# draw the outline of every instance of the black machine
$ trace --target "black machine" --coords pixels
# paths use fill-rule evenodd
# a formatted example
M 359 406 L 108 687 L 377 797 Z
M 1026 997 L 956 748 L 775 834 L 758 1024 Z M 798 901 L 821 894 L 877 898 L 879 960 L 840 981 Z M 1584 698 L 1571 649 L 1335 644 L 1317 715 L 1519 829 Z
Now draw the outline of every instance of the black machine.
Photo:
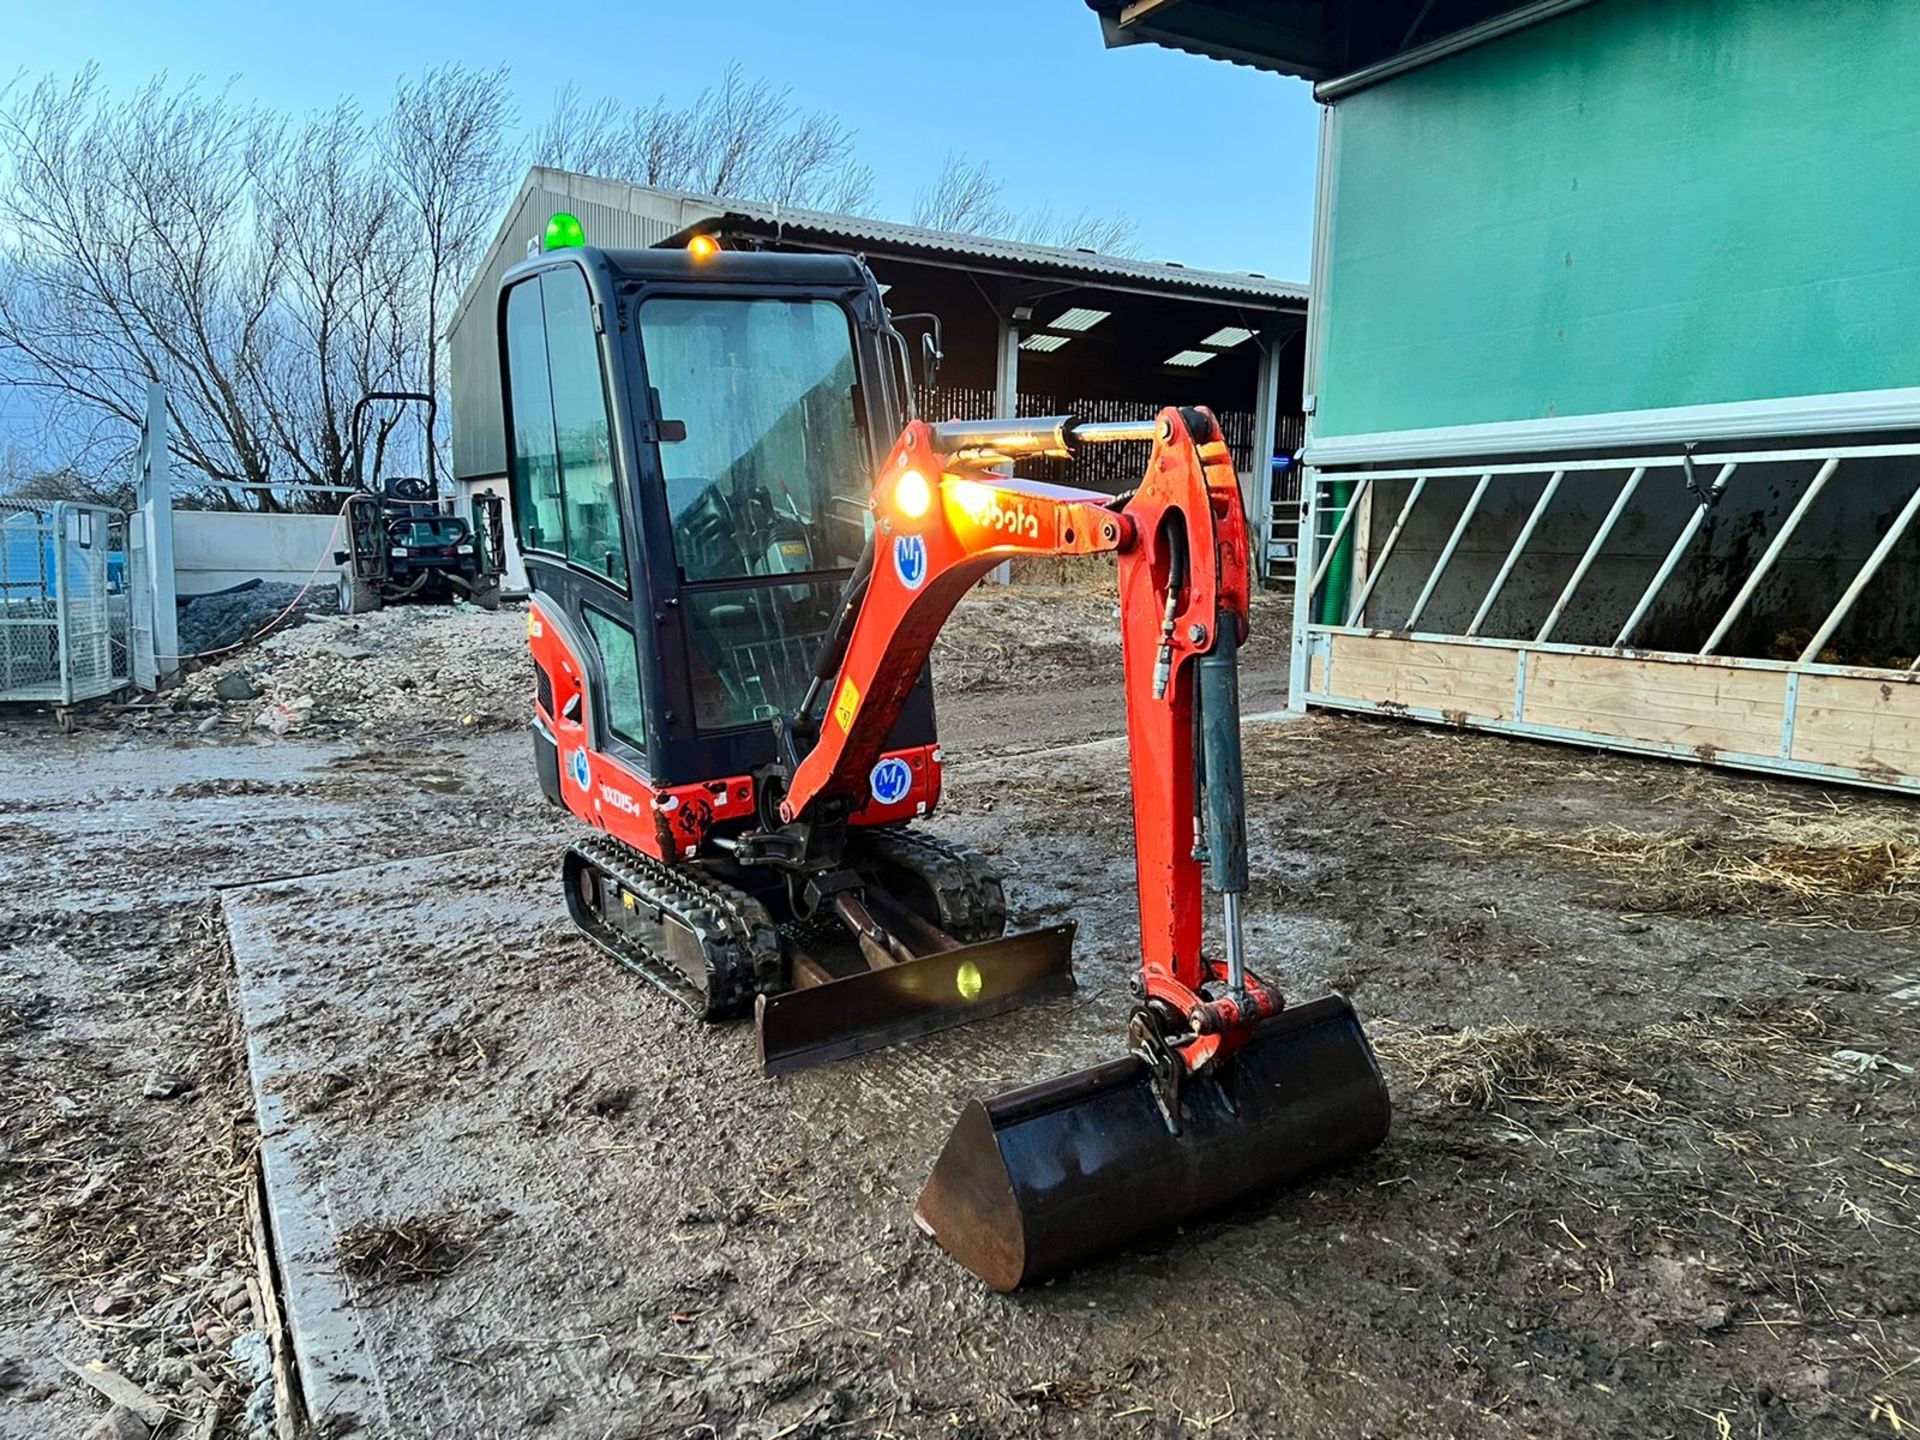
M 366 485 L 364 444 L 361 450 L 359 489 L 346 503 L 348 548 L 334 552 L 335 563 L 344 566 L 339 581 L 340 612 L 357 614 L 408 601 L 446 604 L 463 599 L 488 610 L 498 609 L 504 553 L 504 524 L 501 498 L 493 494 L 475 494 L 471 520 L 451 514 L 439 500 L 432 440 L 437 404 L 433 396 L 420 392 L 378 391 L 365 394 L 355 405 L 350 434 L 361 436 L 366 409 L 378 402 L 423 405 L 426 410 L 424 475 L 387 475 Z

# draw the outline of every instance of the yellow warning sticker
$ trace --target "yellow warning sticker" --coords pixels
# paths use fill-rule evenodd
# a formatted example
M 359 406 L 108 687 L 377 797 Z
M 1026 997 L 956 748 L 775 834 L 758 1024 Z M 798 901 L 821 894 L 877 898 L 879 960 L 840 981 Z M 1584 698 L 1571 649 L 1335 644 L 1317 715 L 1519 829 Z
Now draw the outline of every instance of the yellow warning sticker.
M 834 705 L 834 717 L 843 731 L 850 731 L 854 719 L 860 703 L 860 694 L 852 679 L 844 679 Z

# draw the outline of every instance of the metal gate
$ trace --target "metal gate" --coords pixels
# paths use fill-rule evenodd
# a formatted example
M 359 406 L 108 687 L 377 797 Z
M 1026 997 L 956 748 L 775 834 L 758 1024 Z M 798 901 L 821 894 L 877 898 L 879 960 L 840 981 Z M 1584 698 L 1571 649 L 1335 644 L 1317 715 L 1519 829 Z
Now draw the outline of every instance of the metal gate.
M 130 683 L 133 641 L 124 516 L 105 507 L 68 502 L 0 501 L 0 702 L 38 702 L 69 705 L 108 694 Z

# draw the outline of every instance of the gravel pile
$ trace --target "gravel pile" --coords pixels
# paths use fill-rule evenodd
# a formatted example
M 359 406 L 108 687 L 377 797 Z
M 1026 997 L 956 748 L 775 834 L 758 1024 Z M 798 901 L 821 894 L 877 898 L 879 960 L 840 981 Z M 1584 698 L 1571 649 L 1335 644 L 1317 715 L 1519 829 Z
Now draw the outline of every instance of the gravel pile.
M 298 585 L 263 583 L 244 590 L 196 597 L 179 607 L 177 622 L 182 655 L 199 655 L 241 643 L 298 601 L 297 612 L 287 622 L 296 624 L 302 616 L 335 613 L 337 605 L 336 587 L 330 584 L 312 586 L 302 595 Z
M 210 705 L 267 733 L 397 730 L 406 733 L 465 727 L 500 729 L 525 724 L 532 701 L 532 666 L 526 647 L 525 614 L 517 610 L 489 612 L 469 607 L 399 606 L 360 616 L 315 615 L 187 678 L 174 694 L 176 702 L 200 709 Z

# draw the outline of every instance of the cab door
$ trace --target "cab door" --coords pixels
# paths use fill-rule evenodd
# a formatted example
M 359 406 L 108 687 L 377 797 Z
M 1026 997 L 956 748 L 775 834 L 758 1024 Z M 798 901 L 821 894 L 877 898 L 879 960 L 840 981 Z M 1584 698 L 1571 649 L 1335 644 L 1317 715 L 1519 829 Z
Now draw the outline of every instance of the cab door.
M 596 304 L 583 267 L 562 262 L 513 283 L 504 300 L 501 333 L 515 531 L 538 602 L 529 629 L 552 627 L 554 635 L 531 634 L 536 662 L 536 754 L 543 790 L 555 801 L 585 815 L 594 755 L 610 758 L 642 778 L 650 775 L 646 665 L 631 570 L 633 513 L 602 336 L 605 309 Z

